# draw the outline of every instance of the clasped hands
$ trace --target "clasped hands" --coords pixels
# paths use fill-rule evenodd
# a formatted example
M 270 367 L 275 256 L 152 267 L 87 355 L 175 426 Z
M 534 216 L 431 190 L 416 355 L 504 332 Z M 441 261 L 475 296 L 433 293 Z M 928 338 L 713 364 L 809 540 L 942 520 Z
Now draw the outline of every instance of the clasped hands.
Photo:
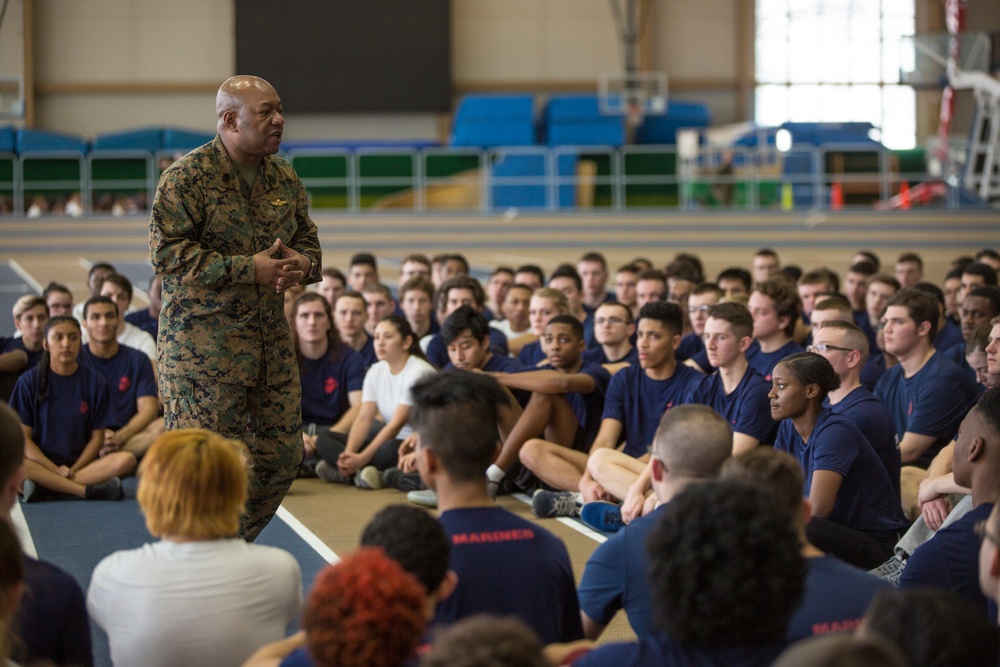
M 297 286 L 308 274 L 312 263 L 306 256 L 287 246 L 278 238 L 269 248 L 254 255 L 255 283 L 273 287 L 278 294 L 283 293 L 290 288 Z

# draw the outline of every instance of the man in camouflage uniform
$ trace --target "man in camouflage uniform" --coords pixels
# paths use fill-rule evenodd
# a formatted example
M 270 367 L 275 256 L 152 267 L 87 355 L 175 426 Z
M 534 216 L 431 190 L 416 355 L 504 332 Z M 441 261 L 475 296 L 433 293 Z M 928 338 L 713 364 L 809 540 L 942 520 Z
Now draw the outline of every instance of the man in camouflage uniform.
M 150 231 L 151 261 L 155 272 L 163 281 L 159 336 L 158 372 L 167 429 L 202 427 L 246 442 L 251 452 L 249 497 L 240 535 L 252 541 L 273 516 L 296 474 L 302 456 L 299 377 L 292 343 L 283 310 L 283 292 L 292 286 L 320 281 L 321 254 L 316 227 L 308 216 L 306 192 L 290 165 L 277 156 L 284 124 L 280 99 L 271 85 L 258 77 L 238 76 L 225 81 L 217 95 L 218 137 L 179 160 L 162 175 L 153 204 Z

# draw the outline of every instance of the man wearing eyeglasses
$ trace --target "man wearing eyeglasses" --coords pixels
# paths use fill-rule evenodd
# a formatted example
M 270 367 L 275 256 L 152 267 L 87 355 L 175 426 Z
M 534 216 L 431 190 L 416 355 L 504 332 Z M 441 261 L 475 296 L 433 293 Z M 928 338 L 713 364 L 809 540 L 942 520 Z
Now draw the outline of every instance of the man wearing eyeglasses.
M 678 360 L 695 369 L 706 374 L 711 371 L 702 337 L 707 320 L 709 309 L 720 301 L 724 293 L 716 284 L 707 283 L 696 287 L 687 300 L 686 308 L 687 319 L 690 324 L 690 331 L 684 335 L 676 354 Z
M 987 603 L 979 584 L 980 543 L 974 526 L 989 518 L 1000 493 L 1000 389 L 995 388 L 986 391 L 961 423 L 954 451 L 954 475 L 956 484 L 971 488 L 973 509 L 960 519 L 941 529 L 929 540 L 917 549 L 909 559 L 900 579 L 900 588 L 931 587 L 948 589 L 981 606 L 983 613 L 987 613 Z
M 638 364 L 638 352 L 631 342 L 636 329 L 631 310 L 623 304 L 615 302 L 606 302 L 597 308 L 594 314 L 594 337 L 599 346 L 588 349 L 583 353 L 584 362 L 602 364 L 612 374 L 631 364 Z
M 840 387 L 828 393 L 828 400 L 833 414 L 841 414 L 849 418 L 866 437 L 887 471 L 896 493 L 900 494 L 900 477 L 901 461 L 897 438 L 887 408 L 860 382 L 861 372 L 868 354 L 868 340 L 863 330 L 851 321 L 829 320 L 813 324 L 813 344 L 807 349 L 826 358 L 830 362 L 841 381 Z
M 847 300 L 839 296 L 829 296 L 817 303 L 811 317 L 812 325 L 809 341 L 813 340 L 814 332 L 827 322 L 834 321 L 856 322 L 851 308 Z M 860 384 L 871 392 L 874 388 L 885 369 L 883 357 L 874 358 L 870 353 L 873 344 L 869 338 L 869 343 L 867 347 L 869 353 L 866 353 L 860 373 Z M 868 334 L 861 325 L 857 325 L 862 329 L 868 339 Z

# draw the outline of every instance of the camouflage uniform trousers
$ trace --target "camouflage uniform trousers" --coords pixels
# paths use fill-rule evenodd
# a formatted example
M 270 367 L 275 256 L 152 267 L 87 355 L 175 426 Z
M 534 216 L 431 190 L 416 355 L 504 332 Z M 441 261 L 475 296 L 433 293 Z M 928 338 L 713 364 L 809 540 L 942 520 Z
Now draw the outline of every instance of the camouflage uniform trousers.
M 248 501 L 240 525 L 240 537 L 252 542 L 273 517 L 296 476 L 303 454 L 300 426 L 301 386 L 298 377 L 270 387 L 262 377 L 256 386 L 220 383 L 205 379 L 160 375 L 160 384 L 164 400 L 166 429 L 199 428 L 207 429 L 229 438 L 243 441 L 250 451 Z

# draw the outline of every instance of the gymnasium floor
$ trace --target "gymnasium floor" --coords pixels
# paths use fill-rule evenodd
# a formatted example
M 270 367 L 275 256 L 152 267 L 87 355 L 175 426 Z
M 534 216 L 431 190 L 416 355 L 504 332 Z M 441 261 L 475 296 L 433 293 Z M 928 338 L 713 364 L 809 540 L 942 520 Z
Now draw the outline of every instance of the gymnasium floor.
M 784 263 L 797 263 L 806 270 L 821 265 L 843 272 L 852 253 L 862 247 L 878 251 L 888 271 L 899 252 L 916 251 L 924 257 L 926 279 L 940 283 L 953 257 L 987 247 L 1000 248 L 1000 213 L 891 212 L 848 211 L 833 213 L 730 213 L 687 215 L 612 215 L 584 214 L 571 216 L 399 215 L 314 215 L 324 252 L 324 265 L 345 268 L 351 253 L 369 250 L 378 256 L 383 281 L 393 284 L 401 258 L 411 252 L 461 252 L 469 258 L 474 274 L 483 278 L 495 265 L 537 263 L 549 272 L 561 261 L 575 262 L 584 252 L 603 251 L 613 268 L 641 255 L 662 266 L 680 251 L 700 254 L 709 277 L 730 265 L 747 265 L 754 250 L 764 246 L 776 249 Z M 1 219 L 0 231 L 0 335 L 10 335 L 14 329 L 10 318 L 3 315 L 22 294 L 39 292 L 51 279 L 69 285 L 77 301 L 86 298 L 86 270 L 95 261 L 110 261 L 137 284 L 136 306 L 145 304 L 144 290 L 151 275 L 148 259 L 148 221 L 144 218 L 94 218 L 78 219 Z M 287 542 L 303 564 L 306 587 L 322 562 L 355 548 L 363 524 L 384 505 L 405 500 L 396 490 L 368 492 L 325 484 L 316 480 L 297 480 L 272 531 L 279 545 Z M 85 507 L 71 508 L 72 503 L 54 503 L 48 510 L 36 513 L 33 506 L 27 508 L 28 526 L 40 545 L 40 557 L 75 566 L 84 587 L 89 580 L 89 569 L 102 554 L 149 538 L 139 526 L 124 540 L 111 520 L 91 523 L 96 534 L 70 535 L 59 527 L 63 520 L 71 522 Z M 543 520 L 538 522 L 556 533 L 569 547 L 577 577 L 601 537 L 572 520 Z M 106 510 L 136 523 L 137 509 L 132 499 Z M 530 519 L 530 509 L 522 499 L 504 496 L 500 504 Z M 605 635 L 606 640 L 629 637 L 628 625 L 618 618 Z

